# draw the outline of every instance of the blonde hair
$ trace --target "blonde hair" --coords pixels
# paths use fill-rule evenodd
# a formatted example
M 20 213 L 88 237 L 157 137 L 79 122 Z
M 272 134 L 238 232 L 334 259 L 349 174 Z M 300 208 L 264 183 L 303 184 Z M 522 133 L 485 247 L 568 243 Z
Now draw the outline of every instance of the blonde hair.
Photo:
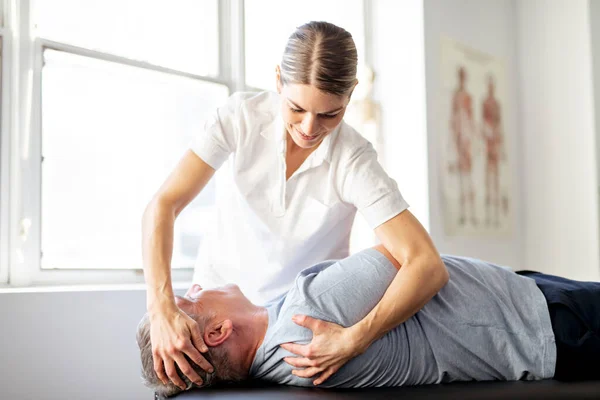
M 356 78 L 358 58 L 356 47 L 351 34 L 342 28 L 327 22 L 312 21 L 297 28 L 295 32 L 289 37 L 283 56 L 281 64 L 281 83 L 284 85 L 289 83 L 314 85 L 318 89 L 324 92 L 339 95 L 349 95 L 356 84 Z

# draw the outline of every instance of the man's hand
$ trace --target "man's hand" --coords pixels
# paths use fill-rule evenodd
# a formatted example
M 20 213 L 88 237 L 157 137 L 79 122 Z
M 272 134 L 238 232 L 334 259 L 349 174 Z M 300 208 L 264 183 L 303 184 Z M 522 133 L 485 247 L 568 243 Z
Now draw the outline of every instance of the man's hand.
M 212 373 L 213 369 L 206 359 L 201 355 L 200 351 L 204 352 L 208 351 L 197 323 L 176 306 L 151 315 L 151 339 L 155 373 L 166 386 L 170 380 L 184 391 L 186 387 L 184 382 L 176 372 L 175 362 L 179 368 L 190 380 L 198 385 L 202 385 L 203 381 L 190 365 L 183 354 L 186 355 L 205 371 Z
M 295 368 L 304 368 L 291 371 L 294 375 L 305 378 L 310 378 L 320 373 L 319 377 L 313 381 L 314 386 L 324 382 L 342 367 L 348 361 L 364 352 L 368 346 L 359 341 L 353 327 L 345 328 L 339 325 L 302 315 L 294 316 L 292 320 L 297 324 L 313 331 L 313 338 L 310 344 L 304 345 L 289 343 L 282 344 L 281 347 L 301 357 L 287 357 L 283 360 Z

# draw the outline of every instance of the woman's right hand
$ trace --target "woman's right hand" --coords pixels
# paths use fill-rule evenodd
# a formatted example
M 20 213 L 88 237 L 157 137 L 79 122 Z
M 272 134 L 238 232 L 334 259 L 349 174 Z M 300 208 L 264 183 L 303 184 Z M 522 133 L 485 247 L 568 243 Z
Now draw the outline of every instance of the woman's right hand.
M 187 389 L 185 383 L 176 372 L 175 362 L 179 368 L 190 380 L 198 385 L 204 384 L 201 378 L 194 370 L 184 355 L 186 355 L 205 371 L 212 373 L 214 369 L 207 360 L 199 353 L 208 351 L 202 338 L 202 334 L 196 322 L 175 305 L 150 313 L 151 329 L 151 339 L 154 365 L 154 369 L 158 377 L 166 386 L 169 382 L 169 378 L 177 386 L 183 390 Z

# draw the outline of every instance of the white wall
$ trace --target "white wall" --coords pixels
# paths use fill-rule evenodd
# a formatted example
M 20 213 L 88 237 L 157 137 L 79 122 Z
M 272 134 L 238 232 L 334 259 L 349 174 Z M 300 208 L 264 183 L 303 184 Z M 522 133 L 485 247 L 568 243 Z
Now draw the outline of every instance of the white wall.
M 135 340 L 136 326 L 145 311 L 145 292 L 141 290 L 88 291 L 48 293 L 4 293 L 0 295 L 0 399 L 96 399 L 100 400 L 113 399 L 152 399 L 152 393 L 141 384 L 139 354 Z
M 593 95 L 595 107 L 594 108 L 594 116 L 596 135 L 596 158 L 599 159 L 600 155 L 600 1 L 594 0 L 589 0 L 589 17 L 591 37 L 592 61 L 592 77 L 594 85 Z M 600 177 L 600 162 L 597 162 L 597 172 Z M 600 181 L 597 187 L 600 193 Z
M 524 202 L 525 244 L 525 263 L 532 268 L 577 279 L 600 280 L 596 146 L 588 1 L 582 0 L 576 1 L 546 0 L 517 1 L 517 24 L 519 43 L 519 85 L 521 89 L 521 143 L 523 150 L 522 178 L 525 191 Z
M 517 117 L 519 107 L 517 75 L 517 61 L 515 13 L 514 1 L 498 0 L 481 1 L 475 0 L 424 0 L 426 80 L 429 172 L 428 177 L 429 186 L 430 232 L 440 252 L 470 256 L 485 259 L 519 269 L 523 268 L 524 230 L 522 201 L 523 191 L 519 172 L 522 169 L 519 128 Z M 507 79 L 509 83 L 507 99 L 511 103 L 505 106 L 505 131 L 508 139 L 511 168 L 511 180 L 514 209 L 514 217 L 512 238 L 449 237 L 444 232 L 442 208 L 442 194 L 440 188 L 440 167 L 437 162 L 440 158 L 438 142 L 440 135 L 446 133 L 436 131 L 440 124 L 437 119 L 441 86 L 440 60 L 441 46 L 440 41 L 442 36 L 452 38 L 473 48 L 492 55 L 505 61 Z
M 383 164 L 390 176 L 396 180 L 403 195 L 410 205 L 410 210 L 428 230 L 430 226 L 427 152 L 427 135 L 425 109 L 425 63 L 423 45 L 423 2 L 419 0 L 408 1 L 386 0 L 376 0 L 372 2 L 372 60 L 376 75 L 373 96 L 382 108 L 381 132 L 383 136 L 384 148 L 382 154 Z

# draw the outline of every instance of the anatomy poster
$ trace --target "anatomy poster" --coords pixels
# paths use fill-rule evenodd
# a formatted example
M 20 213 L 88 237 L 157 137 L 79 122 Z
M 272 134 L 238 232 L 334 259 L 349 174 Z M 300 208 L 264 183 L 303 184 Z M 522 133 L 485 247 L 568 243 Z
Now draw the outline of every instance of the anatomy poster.
M 506 131 L 505 120 L 510 108 L 507 102 L 507 87 L 505 65 L 501 60 L 448 38 L 441 38 L 441 84 L 440 103 L 438 111 L 439 157 L 443 214 L 446 234 L 453 236 L 509 236 L 512 231 L 513 211 L 514 207 L 510 181 L 510 161 L 508 138 L 514 133 Z

